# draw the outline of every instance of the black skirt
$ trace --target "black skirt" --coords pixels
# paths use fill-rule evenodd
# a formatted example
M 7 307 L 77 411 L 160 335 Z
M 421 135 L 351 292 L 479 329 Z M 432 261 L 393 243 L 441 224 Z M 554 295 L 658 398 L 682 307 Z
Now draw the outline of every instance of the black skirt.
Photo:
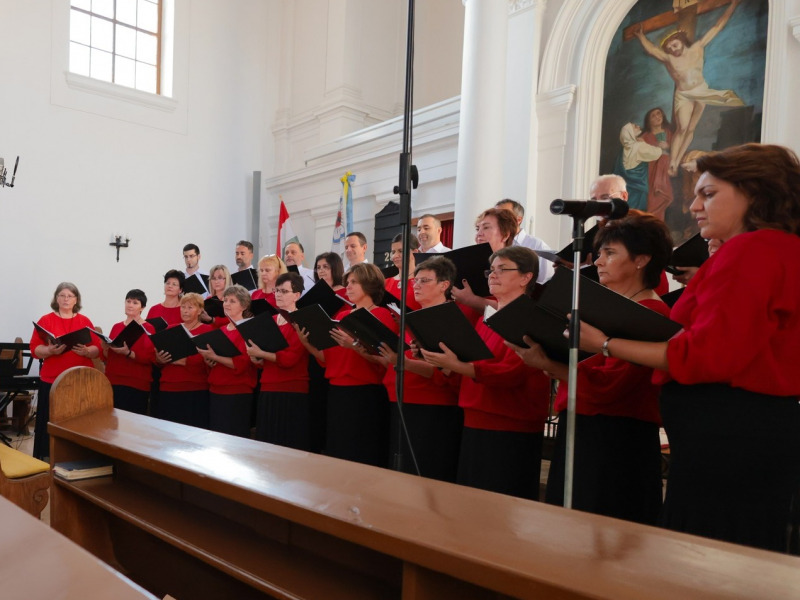
M 626 417 L 603 415 L 576 415 L 572 499 L 572 508 L 579 510 L 651 525 L 657 524 L 662 501 L 661 454 L 658 424 Z M 559 415 L 559 423 L 546 491 L 546 503 L 564 506 L 564 495 L 567 413 L 563 410 Z
M 325 443 L 327 423 L 327 399 L 329 384 L 325 376 L 325 369 L 319 364 L 314 356 L 309 356 L 309 408 L 310 430 L 310 451 L 321 454 L 325 448 Z
M 453 483 L 456 481 L 461 435 L 463 424 L 463 410 L 457 406 L 428 405 L 403 403 L 403 412 L 408 432 L 420 472 L 421 476 Z M 392 467 L 406 473 L 417 474 L 405 435 L 401 428 L 397 403 L 392 403 L 390 432 Z M 397 455 L 399 447 L 402 453 Z
M 543 433 L 516 432 L 487 430 L 463 427 L 457 482 L 463 485 L 533 500 L 539 500 L 539 485 L 541 466 Z
M 160 391 L 159 402 L 153 414 L 156 418 L 207 429 L 209 425 L 209 390 L 195 390 L 193 391 Z
M 251 409 L 253 401 L 252 392 L 244 394 L 221 394 L 209 393 L 209 430 L 246 438 L 251 438 Z
M 777 551 L 786 551 L 792 493 L 800 486 L 800 405 L 798 399 L 763 395 L 721 384 L 684 385 L 671 383 L 662 387 L 661 400 L 662 419 L 670 441 L 670 467 L 665 501 L 659 524 L 667 528 L 712 538 Z
M 120 409 L 139 414 L 148 415 L 148 401 L 150 393 L 149 390 L 143 391 L 129 386 L 121 385 L 112 385 L 114 407 Z
M 310 448 L 309 396 L 305 393 L 279 392 L 262 391 L 259 396 L 258 401 L 256 425 L 256 439 L 261 441 L 306 451 Z
M 381 385 L 338 386 L 330 384 L 328 396 L 326 454 L 334 457 L 370 465 L 384 467 L 388 467 L 389 437 L 389 399 L 385 388 Z

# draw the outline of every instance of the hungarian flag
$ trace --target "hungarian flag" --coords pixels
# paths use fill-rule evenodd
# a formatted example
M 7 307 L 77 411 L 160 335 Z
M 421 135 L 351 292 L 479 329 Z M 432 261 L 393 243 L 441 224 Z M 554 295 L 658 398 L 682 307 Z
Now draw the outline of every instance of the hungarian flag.
M 280 200 L 280 207 L 278 229 L 276 255 L 282 258 L 283 254 L 283 249 L 289 242 L 300 242 L 296 234 L 295 234 L 291 225 L 289 214 L 282 199 Z

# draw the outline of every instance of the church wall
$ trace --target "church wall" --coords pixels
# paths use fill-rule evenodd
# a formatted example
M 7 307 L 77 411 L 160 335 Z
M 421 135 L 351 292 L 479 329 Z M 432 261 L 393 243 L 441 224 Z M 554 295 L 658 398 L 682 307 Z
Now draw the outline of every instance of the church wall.
M 232 265 L 235 240 L 250 236 L 251 174 L 272 164 L 273 143 L 265 143 L 269 122 L 276 109 L 277 70 L 268 59 L 278 30 L 267 16 L 279 9 L 278 1 L 245 0 L 229 3 L 177 0 L 181 38 L 176 45 L 176 59 L 187 67 L 176 75 L 175 102 L 171 109 L 147 107 L 66 86 L 62 66 L 66 61 L 67 46 L 52 45 L 51 28 L 63 23 L 65 3 L 58 0 L 0 1 L 3 33 L 0 37 L 0 153 L 9 165 L 19 153 L 20 165 L 15 188 L 0 189 L 0 253 L 8 270 L 0 329 L 0 339 L 29 338 L 32 320 L 47 312 L 54 288 L 62 280 L 74 281 L 82 292 L 85 314 L 106 331 L 123 316 L 124 293 L 135 286 L 144 289 L 152 305 L 163 299 L 162 276 L 168 268 L 183 268 L 181 247 L 190 240 L 201 247 L 203 269 L 220 262 Z M 109 243 L 114 232 L 131 236 L 130 248 L 121 250 L 118 264 Z

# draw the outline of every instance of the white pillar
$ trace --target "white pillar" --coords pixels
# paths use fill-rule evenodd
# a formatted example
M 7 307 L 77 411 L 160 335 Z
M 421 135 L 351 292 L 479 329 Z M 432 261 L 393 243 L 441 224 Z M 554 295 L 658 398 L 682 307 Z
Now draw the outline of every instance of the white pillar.
M 464 46 L 462 70 L 461 104 L 455 198 L 454 235 L 454 247 L 460 247 L 474 243 L 474 221 L 478 214 L 501 199 L 503 189 L 504 147 L 504 123 L 506 59 L 508 20 L 508 3 L 500 0 L 463 0 L 465 7 Z

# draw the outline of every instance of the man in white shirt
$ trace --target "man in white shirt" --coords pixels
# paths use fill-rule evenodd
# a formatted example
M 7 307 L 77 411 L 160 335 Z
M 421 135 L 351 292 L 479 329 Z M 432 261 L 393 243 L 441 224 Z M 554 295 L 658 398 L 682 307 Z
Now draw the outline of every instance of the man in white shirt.
M 526 233 L 522 224 L 524 219 L 524 207 L 519 203 L 510 199 L 504 199 L 496 203 L 495 207 L 499 209 L 503 209 L 511 211 L 515 216 L 517 223 L 517 233 L 514 239 L 513 245 L 526 247 L 535 251 L 542 250 L 553 251 L 546 243 L 539 239 Z M 550 279 L 554 273 L 554 267 L 552 262 L 543 258 L 539 258 L 539 273 L 536 281 L 541 284 Z
M 345 239 L 344 253 L 347 263 L 346 270 L 355 265 L 364 262 L 368 262 L 366 257 L 367 247 L 367 240 L 363 233 L 355 231 L 348 234 Z
M 442 229 L 440 220 L 433 215 L 429 214 L 425 214 L 418 219 L 417 224 L 417 237 L 420 243 L 419 253 L 445 253 L 451 249 L 442 244 L 441 239 L 441 235 Z
M 235 251 L 235 262 L 237 266 L 237 271 L 241 272 L 252 267 L 252 262 L 254 254 L 254 248 L 251 242 L 245 240 L 241 240 L 236 244 Z
M 303 277 L 304 285 L 303 295 L 315 284 L 314 277 L 314 271 L 303 266 L 304 258 L 304 248 L 300 242 L 293 241 L 286 244 L 284 248 L 284 261 L 287 266 L 292 265 L 296 266 L 300 275 Z

